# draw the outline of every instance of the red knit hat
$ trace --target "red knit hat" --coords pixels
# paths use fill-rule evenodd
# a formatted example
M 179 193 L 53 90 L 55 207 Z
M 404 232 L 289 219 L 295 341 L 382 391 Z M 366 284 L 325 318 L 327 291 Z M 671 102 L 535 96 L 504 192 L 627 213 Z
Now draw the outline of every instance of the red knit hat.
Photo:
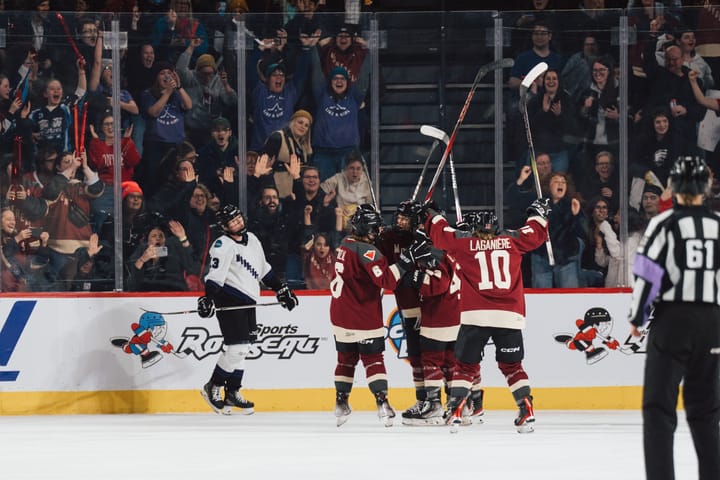
M 122 189 L 122 195 L 123 201 L 127 195 L 132 194 L 136 194 L 143 195 L 143 191 L 137 183 L 133 181 L 126 181 L 121 183 Z

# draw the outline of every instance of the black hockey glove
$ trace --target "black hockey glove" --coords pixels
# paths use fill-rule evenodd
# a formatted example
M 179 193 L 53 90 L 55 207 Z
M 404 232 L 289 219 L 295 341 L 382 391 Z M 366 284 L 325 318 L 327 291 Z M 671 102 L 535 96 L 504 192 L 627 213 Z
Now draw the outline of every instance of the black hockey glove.
M 532 204 L 527 208 L 526 212 L 528 216 L 539 216 L 547 220 L 549 214 L 552 209 L 550 205 L 550 198 L 541 198 L 532 202 Z
M 416 270 L 411 273 L 407 275 L 411 278 L 409 283 L 412 288 L 416 289 L 420 289 L 423 284 L 424 280 L 427 274 L 421 270 Z
M 432 255 L 432 245 L 427 237 L 421 235 L 416 237 L 412 244 L 408 248 L 409 251 L 412 257 L 415 262 L 423 261 Z
M 396 264 L 403 270 L 406 272 L 409 272 L 415 269 L 415 263 L 414 259 L 408 249 L 403 249 L 400 253 Z
M 432 243 L 428 235 L 425 230 L 416 230 L 413 234 L 413 240 L 418 246 L 431 245 Z
M 207 296 L 203 296 L 198 298 L 197 303 L 197 307 L 198 315 L 203 318 L 207 318 L 213 316 L 215 312 L 215 307 L 213 299 Z
M 289 311 L 291 311 L 297 306 L 299 302 L 297 297 L 293 291 L 286 285 L 288 284 L 283 283 L 280 289 L 276 293 L 276 297 L 283 307 Z

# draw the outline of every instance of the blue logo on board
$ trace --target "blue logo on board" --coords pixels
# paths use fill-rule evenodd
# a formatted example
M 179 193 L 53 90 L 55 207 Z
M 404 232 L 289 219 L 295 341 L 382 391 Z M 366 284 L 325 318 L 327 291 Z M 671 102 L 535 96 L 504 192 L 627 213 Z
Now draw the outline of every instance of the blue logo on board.
M 19 301 L 15 302 L 0 332 L 0 368 L 7 366 L 23 332 L 37 301 L 34 300 L 30 301 Z M 0 370 L 0 382 L 11 382 L 16 380 L 20 372 L 9 370 Z

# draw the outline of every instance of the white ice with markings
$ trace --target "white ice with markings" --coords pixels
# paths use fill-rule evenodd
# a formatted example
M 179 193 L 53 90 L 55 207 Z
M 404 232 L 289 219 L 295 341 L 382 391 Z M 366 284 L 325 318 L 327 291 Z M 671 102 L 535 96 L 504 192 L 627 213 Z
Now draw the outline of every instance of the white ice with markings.
M 394 427 L 387 428 L 380 423 L 374 412 L 353 412 L 346 424 L 338 428 L 332 412 L 276 413 L 257 412 L 252 416 L 203 414 L 37 416 L 0 416 L 0 474 L 4 480 L 34 479 L 185 479 L 202 480 L 211 478 L 345 480 L 359 479 L 456 478 L 459 473 L 490 480 L 509 478 L 540 480 L 586 479 L 635 480 L 644 478 L 641 416 L 639 411 L 537 411 L 535 433 L 517 434 L 512 423 L 514 411 L 485 411 L 485 424 L 462 427 L 452 436 L 447 427 L 409 427 L 400 425 L 399 412 Z M 697 478 L 697 464 L 684 413 L 680 412 L 679 426 L 676 435 L 676 472 L 678 480 Z

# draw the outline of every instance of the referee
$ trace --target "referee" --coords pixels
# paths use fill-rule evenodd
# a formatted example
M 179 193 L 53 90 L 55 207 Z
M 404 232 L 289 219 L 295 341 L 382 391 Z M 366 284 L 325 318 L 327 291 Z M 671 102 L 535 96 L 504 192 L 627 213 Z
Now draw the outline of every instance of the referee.
M 640 336 L 639 328 L 646 324 L 654 306 L 652 327 L 649 331 L 642 406 L 645 467 L 648 480 L 674 479 L 673 438 L 677 423 L 676 409 L 680 382 L 684 380 L 683 397 L 687 419 L 698 459 L 699 480 L 719 480 L 720 474 L 720 216 L 704 206 L 703 199 L 710 186 L 710 172 L 705 162 L 698 157 L 679 157 L 670 173 L 676 207 L 652 218 L 639 245 L 634 266 L 634 281 L 629 319 L 633 336 Z

